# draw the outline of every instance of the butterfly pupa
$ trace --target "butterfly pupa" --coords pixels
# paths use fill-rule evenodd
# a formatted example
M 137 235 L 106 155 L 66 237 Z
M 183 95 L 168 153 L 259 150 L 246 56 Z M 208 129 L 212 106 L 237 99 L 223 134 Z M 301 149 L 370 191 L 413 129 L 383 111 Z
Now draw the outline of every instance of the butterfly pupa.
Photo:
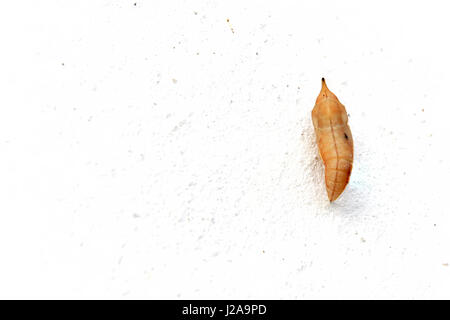
M 353 161 L 353 138 L 348 123 L 348 116 L 345 107 L 338 99 L 328 88 L 324 78 L 322 78 L 322 87 L 312 111 L 312 119 L 315 130 L 316 140 L 318 146 L 319 152 L 325 167 L 325 181 L 328 197 L 331 202 L 337 199 L 342 193 L 346 187 L 349 181 L 352 169 Z

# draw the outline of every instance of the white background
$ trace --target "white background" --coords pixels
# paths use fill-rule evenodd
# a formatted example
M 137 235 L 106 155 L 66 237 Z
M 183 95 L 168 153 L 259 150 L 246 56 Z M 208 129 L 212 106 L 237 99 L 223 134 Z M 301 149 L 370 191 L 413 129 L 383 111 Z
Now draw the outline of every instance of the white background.
M 67 1 L 29 1 L 1 1 L 0 19 L 0 298 L 255 298 L 277 299 L 328 298 L 450 298 L 450 225 L 448 195 L 450 176 L 448 134 L 450 69 L 449 20 L 447 1 Z M 328 201 L 310 115 L 323 76 L 347 109 L 355 146 L 355 160 L 351 181 L 341 198 L 331 205 Z

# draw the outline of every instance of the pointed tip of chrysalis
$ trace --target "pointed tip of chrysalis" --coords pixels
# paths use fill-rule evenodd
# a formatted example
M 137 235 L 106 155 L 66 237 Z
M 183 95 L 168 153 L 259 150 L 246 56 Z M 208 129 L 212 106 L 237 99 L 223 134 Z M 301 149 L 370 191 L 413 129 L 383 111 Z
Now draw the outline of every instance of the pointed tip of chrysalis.
M 325 79 L 323 76 L 321 80 L 322 84 L 322 90 L 327 89 L 328 89 L 326 83 Z
M 316 100 L 316 104 L 318 104 L 321 100 L 330 98 L 338 100 L 336 96 L 331 92 L 327 86 L 324 76 L 321 80 L 322 84 L 322 87 L 320 92 L 319 95 Z

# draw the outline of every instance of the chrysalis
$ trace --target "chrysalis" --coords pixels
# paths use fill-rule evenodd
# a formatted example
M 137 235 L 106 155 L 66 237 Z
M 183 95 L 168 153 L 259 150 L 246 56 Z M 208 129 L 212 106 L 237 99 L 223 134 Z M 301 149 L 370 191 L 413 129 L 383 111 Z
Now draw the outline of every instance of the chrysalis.
M 328 197 L 331 202 L 337 199 L 342 193 L 349 182 L 353 161 L 353 141 L 351 132 L 348 124 L 348 117 L 345 108 L 334 94 L 327 88 L 324 77 L 322 79 L 322 88 L 316 100 L 316 103 L 312 111 L 312 118 L 316 136 L 319 152 L 325 167 L 325 180 Z

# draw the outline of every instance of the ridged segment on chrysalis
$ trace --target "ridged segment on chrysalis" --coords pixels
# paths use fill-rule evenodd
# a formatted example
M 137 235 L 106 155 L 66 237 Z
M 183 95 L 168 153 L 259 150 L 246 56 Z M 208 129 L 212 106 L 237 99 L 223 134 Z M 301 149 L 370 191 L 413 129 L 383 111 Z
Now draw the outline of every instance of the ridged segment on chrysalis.
M 348 123 L 348 118 L 346 110 L 344 106 L 338 99 L 328 88 L 323 77 L 322 79 L 322 88 L 316 100 L 316 103 L 312 111 L 312 118 L 319 152 L 325 167 L 325 180 L 328 197 L 331 202 L 337 199 L 343 192 L 349 181 L 352 169 L 353 161 L 353 138 Z

